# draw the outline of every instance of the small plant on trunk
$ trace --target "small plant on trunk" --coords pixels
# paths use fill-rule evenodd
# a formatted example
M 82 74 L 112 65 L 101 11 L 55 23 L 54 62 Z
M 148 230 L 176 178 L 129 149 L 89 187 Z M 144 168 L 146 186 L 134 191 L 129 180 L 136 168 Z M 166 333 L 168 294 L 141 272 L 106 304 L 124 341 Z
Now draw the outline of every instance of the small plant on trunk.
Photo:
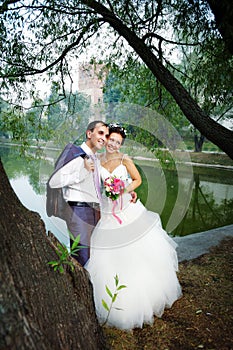
M 50 261 L 47 264 L 52 266 L 54 270 L 54 271 L 58 271 L 61 273 L 65 272 L 64 271 L 64 265 L 69 265 L 72 271 L 74 270 L 74 264 L 72 260 L 69 258 L 72 256 L 78 256 L 78 251 L 87 247 L 79 245 L 80 241 L 80 236 L 79 234 L 76 238 L 69 232 L 70 237 L 73 242 L 69 250 L 65 244 L 58 243 L 57 246 L 56 253 L 60 259 L 56 260 Z

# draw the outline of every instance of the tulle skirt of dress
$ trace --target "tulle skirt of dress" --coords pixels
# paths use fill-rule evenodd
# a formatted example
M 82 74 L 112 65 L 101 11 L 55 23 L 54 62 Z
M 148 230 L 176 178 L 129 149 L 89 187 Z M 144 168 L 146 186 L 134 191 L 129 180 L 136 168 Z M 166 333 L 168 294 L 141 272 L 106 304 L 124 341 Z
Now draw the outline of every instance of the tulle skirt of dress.
M 165 308 L 170 308 L 175 301 L 182 296 L 181 288 L 177 278 L 178 264 L 176 249 L 176 244 L 162 228 L 159 215 L 146 209 L 139 200 L 135 203 L 129 203 L 130 197 L 124 196 L 124 205 L 121 210 L 119 202 L 114 214 L 123 222 L 121 223 L 113 216 L 111 203 L 104 206 L 101 221 L 97 225 L 92 235 L 91 244 L 91 256 L 85 267 L 89 273 L 93 286 L 96 311 L 100 323 L 104 323 L 108 315 L 108 311 L 102 306 L 102 299 L 110 306 L 112 301 L 106 290 L 106 285 L 113 295 L 116 289 L 115 282 L 115 276 L 119 278 L 119 284 L 127 287 L 119 290 L 116 299 L 111 308 L 107 324 L 122 329 L 132 329 L 136 327 L 142 327 L 144 323 L 152 324 L 154 315 L 161 317 Z

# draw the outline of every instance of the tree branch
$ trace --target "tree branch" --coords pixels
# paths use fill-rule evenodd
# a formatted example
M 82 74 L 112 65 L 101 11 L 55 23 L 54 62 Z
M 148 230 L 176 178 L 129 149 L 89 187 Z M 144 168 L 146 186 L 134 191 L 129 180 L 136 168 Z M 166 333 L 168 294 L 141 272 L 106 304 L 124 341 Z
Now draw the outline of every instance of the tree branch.
M 133 32 L 118 18 L 109 10 L 104 6 L 94 0 L 83 0 L 82 3 L 94 9 L 97 13 L 102 15 L 104 20 L 110 24 L 118 33 L 126 39 L 129 44 L 144 62 L 154 75 L 162 84 L 173 97 L 187 118 L 208 140 L 212 141 L 229 155 L 233 160 L 233 132 L 216 122 L 208 115 L 204 112 L 183 86 L 156 57 L 147 46 L 142 39 L 141 39 Z M 223 142 L 225 140 L 225 145 Z
M 163 37 L 155 33 L 146 33 L 142 38 L 143 41 L 145 42 L 146 39 L 151 38 L 155 38 L 159 40 L 159 41 L 163 41 L 167 43 L 176 45 L 185 46 L 196 46 L 201 44 L 199 43 L 182 43 L 171 40 L 166 39 Z
M 36 75 L 44 73 L 48 71 L 59 63 L 63 61 L 67 54 L 69 52 L 73 49 L 78 46 L 90 27 L 98 21 L 100 22 L 102 21 L 101 19 L 97 20 L 95 18 L 95 21 L 91 22 L 89 22 L 87 26 L 83 28 L 82 32 L 74 42 L 66 47 L 62 52 L 60 56 L 46 67 L 41 69 L 37 69 L 27 66 L 21 66 L 18 64 L 19 69 L 20 67 L 20 72 L 17 72 L 13 74 L 2 75 L 1 73 L 0 77 L 3 78 L 15 78 L 25 76 Z M 11 62 L 5 62 L 11 65 L 17 66 L 17 63 Z M 95 34 L 96 33 L 92 33 L 92 34 L 87 37 L 89 38 Z
M 14 4 L 20 2 L 20 0 L 7 0 L 5 1 L 4 1 L 0 7 L 0 13 L 4 13 L 4 12 L 8 11 L 8 5 Z
M 216 121 L 218 122 L 223 116 L 233 108 L 233 105 L 231 104 L 218 118 Z

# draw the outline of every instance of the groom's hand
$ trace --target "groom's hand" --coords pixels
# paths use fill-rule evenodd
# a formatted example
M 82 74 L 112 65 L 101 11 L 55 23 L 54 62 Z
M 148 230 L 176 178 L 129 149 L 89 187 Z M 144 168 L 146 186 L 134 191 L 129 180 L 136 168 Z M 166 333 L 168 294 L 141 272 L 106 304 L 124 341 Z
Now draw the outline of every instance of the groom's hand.
M 94 162 L 90 159 L 92 158 L 86 157 L 84 159 L 84 166 L 86 169 L 86 170 L 90 172 L 90 171 L 94 171 L 95 167 Z

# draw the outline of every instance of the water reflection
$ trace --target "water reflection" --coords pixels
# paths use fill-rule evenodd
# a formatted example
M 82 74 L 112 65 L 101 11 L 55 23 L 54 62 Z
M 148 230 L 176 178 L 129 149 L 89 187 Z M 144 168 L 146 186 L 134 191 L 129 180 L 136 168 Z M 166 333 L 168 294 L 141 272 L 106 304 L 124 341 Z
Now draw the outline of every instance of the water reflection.
M 197 172 L 194 175 L 194 184 L 192 197 L 189 208 L 181 224 L 176 229 L 174 233 L 179 236 L 185 235 L 189 227 L 192 227 L 192 231 L 197 232 L 204 231 L 209 229 L 226 225 L 232 224 L 233 220 L 232 214 L 233 212 L 233 189 L 232 172 L 227 171 L 216 171 L 216 176 L 213 175 L 213 170 L 211 170 L 212 176 L 209 180 L 205 180 L 206 176 Z M 219 180 L 224 181 L 224 183 L 218 182 Z
M 183 219 L 175 229 L 171 233 L 177 236 L 182 236 L 230 224 L 233 224 L 233 171 L 208 168 L 194 168 L 194 175 L 192 183 L 185 178 L 185 167 L 182 181 L 178 183 L 176 171 L 166 170 L 154 163 L 150 165 L 138 161 L 137 163 L 143 179 L 143 184 L 138 190 L 138 196 L 148 209 L 157 212 L 161 215 L 163 226 L 166 228 L 175 205 L 178 191 L 178 185 L 182 186 L 183 198 L 183 203 L 179 203 L 178 211 L 186 210 L 186 195 L 191 190 L 192 194 L 188 209 Z M 28 153 L 27 157 L 22 157 L 17 148 L 0 147 L 0 153 L 3 164 L 7 174 L 16 193 L 23 204 L 29 209 L 38 212 L 45 223 L 47 230 L 51 230 L 63 242 L 67 245 L 69 240 L 66 231 L 66 227 L 64 222 L 57 218 L 48 218 L 45 211 L 45 185 L 47 180 L 53 169 L 53 164 L 49 159 L 43 160 L 35 159 L 33 153 Z

